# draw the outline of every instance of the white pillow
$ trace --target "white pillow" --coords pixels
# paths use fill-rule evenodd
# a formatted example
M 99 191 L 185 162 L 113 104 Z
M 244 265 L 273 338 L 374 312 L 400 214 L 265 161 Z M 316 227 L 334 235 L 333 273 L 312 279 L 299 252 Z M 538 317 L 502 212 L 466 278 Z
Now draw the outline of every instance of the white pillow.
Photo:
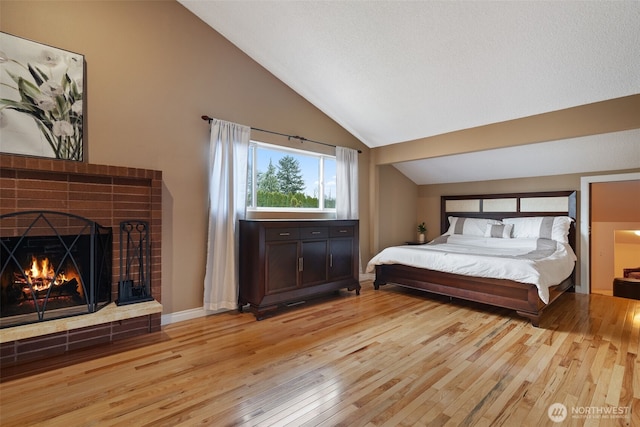
M 450 235 L 457 234 L 484 237 L 487 226 L 491 224 L 500 225 L 500 221 L 490 219 L 457 217 L 450 216 L 449 219 L 450 226 L 445 235 Z
M 569 217 L 561 216 L 556 217 L 533 217 L 507 218 L 503 219 L 503 224 L 513 224 L 513 238 L 543 238 L 558 241 L 564 243 L 568 243 L 568 239 L 569 229 L 573 219 Z
M 513 229 L 513 224 L 502 224 L 498 225 L 494 224 L 487 224 L 485 232 L 484 237 L 505 238 L 511 238 L 511 234 Z

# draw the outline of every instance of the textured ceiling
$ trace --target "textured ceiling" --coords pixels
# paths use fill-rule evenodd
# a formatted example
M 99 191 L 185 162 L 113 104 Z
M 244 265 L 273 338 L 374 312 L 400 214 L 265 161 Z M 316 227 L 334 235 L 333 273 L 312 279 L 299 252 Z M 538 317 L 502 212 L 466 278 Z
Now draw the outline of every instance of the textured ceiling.
M 298 93 L 371 148 L 640 93 L 640 1 L 634 1 L 350 1 L 230 1 L 178 0 L 187 8 Z M 415 182 L 423 179 L 407 173 Z

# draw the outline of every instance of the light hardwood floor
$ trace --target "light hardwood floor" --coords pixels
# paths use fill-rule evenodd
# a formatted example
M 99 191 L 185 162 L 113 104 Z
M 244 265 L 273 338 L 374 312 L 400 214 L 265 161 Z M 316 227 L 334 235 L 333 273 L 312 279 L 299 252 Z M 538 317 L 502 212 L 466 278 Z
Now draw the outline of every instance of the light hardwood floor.
M 36 425 L 57 426 L 152 426 L 201 425 L 224 426 L 250 425 L 333 426 L 597 426 L 640 425 L 640 301 L 597 295 L 566 294 L 544 314 L 540 329 L 509 311 L 423 294 L 388 285 L 375 292 L 370 282 L 364 282 L 360 297 L 350 291 L 288 309 L 258 323 L 250 313 L 230 312 L 169 325 L 158 333 L 45 361 L 46 372 L 19 375 L 15 369 L 4 369 L 0 389 L 0 423 L 3 427 Z M 553 403 L 565 404 L 568 416 L 563 423 L 553 423 L 547 413 Z

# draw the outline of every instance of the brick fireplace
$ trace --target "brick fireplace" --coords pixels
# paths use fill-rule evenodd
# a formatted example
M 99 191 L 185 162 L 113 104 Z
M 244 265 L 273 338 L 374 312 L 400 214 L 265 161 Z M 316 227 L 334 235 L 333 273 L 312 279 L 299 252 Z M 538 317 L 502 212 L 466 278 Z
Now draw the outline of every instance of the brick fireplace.
M 161 312 L 161 289 L 162 173 L 159 171 L 0 154 L 0 215 L 17 212 L 41 210 L 62 212 L 81 216 L 113 229 L 113 264 L 111 286 L 111 300 L 116 301 L 118 297 L 119 265 L 119 226 L 121 222 L 134 219 L 148 222 L 150 230 L 151 252 L 151 294 L 156 301 L 117 307 L 114 302 L 97 312 L 65 319 L 58 319 L 37 323 L 35 329 L 31 324 L 0 329 L 0 363 L 4 365 L 41 358 L 75 349 L 160 330 Z

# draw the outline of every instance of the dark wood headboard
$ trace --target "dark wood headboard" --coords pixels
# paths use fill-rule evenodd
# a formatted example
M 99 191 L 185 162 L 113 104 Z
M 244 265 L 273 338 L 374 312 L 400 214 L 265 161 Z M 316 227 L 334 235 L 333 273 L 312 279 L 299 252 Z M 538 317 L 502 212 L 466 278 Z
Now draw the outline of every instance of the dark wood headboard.
M 569 237 L 569 242 L 574 251 L 576 247 L 577 192 L 573 190 L 565 191 L 539 192 L 448 196 L 441 196 L 441 234 L 446 232 L 449 225 L 448 216 L 476 218 L 487 218 L 499 220 L 510 217 L 547 216 L 569 216 L 575 220 L 570 228 Z

